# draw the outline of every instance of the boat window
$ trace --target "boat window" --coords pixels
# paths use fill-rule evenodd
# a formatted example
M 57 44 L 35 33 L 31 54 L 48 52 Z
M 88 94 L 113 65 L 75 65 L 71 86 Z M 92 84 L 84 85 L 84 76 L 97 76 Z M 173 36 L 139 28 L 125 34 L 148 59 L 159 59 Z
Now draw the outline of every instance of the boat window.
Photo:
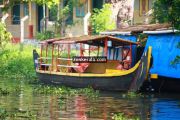
M 121 61 L 122 59 L 122 48 L 121 47 L 117 48 L 111 48 L 113 47 L 110 48 L 109 46 L 108 51 L 108 57 L 107 55 L 108 60 L 117 60 Z

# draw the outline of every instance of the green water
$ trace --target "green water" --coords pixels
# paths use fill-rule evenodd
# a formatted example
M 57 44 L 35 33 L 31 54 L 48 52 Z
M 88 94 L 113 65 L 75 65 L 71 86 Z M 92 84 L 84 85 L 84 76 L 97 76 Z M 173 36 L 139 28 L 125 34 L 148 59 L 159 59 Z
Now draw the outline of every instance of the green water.
M 60 95 L 52 95 L 38 94 L 34 92 L 35 85 L 31 85 L 19 80 L 12 80 L 0 79 L 0 89 L 11 91 L 8 93 L 0 96 L 0 115 L 8 114 L 4 119 L 11 120 L 71 120 L 111 120 L 115 113 L 123 113 L 128 119 L 132 118 L 137 117 L 141 120 L 180 120 L 180 98 L 179 94 L 149 94 L 134 96 L 129 96 L 125 93 L 115 92 L 100 92 L 98 97 L 91 97 L 79 94 L 79 95 L 63 97 Z M 4 109 L 7 112 L 3 112 Z M 4 118 L 2 116 L 0 119 Z

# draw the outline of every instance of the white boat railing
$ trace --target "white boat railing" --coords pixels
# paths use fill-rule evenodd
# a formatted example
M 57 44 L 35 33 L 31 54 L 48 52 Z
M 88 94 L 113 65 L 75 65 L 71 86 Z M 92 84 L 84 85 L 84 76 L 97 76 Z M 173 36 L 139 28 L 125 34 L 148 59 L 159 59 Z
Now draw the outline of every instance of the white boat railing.
M 65 65 L 56 65 L 59 67 L 72 68 L 78 68 L 78 66 Z
M 62 68 L 66 68 L 68 69 L 62 72 L 68 72 L 72 70 L 68 68 L 78 68 L 78 66 L 75 66 L 71 64 L 72 60 L 71 58 L 57 58 L 56 64 L 57 70 L 58 72 L 58 70 L 61 71 L 63 70 L 59 69 L 58 68 L 58 67 Z M 66 61 L 68 62 L 65 64 L 59 64 L 61 63 L 57 61 L 59 60 Z
M 52 58 L 48 57 L 42 57 L 38 58 L 38 63 L 39 69 L 43 69 L 44 66 L 44 71 L 48 70 L 49 69 L 47 68 L 52 66 L 52 64 L 50 64 L 49 65 L 48 60 L 52 60 Z
M 37 59 L 39 60 L 44 59 L 49 60 L 53 59 L 49 57 L 41 57 Z
M 56 71 L 60 71 L 59 67 L 62 68 L 68 68 L 66 69 L 71 68 L 77 68 L 79 67 L 71 64 L 72 60 L 71 58 L 55 58 L 56 61 L 54 65 L 53 62 L 49 64 L 48 61 L 48 60 L 52 60 L 52 58 L 48 57 L 41 57 L 39 58 L 38 59 L 38 64 L 40 69 L 42 69 L 42 67 L 45 67 L 44 69 L 45 71 L 48 70 L 46 67 L 49 67 L 55 68 L 56 65 Z M 58 60 L 66 61 L 68 62 L 64 64 L 60 64 L 62 63 Z M 50 72 L 52 70 L 51 68 Z
M 56 58 L 59 60 L 66 60 L 64 61 L 68 60 L 66 61 L 72 61 L 72 59 L 66 58 Z

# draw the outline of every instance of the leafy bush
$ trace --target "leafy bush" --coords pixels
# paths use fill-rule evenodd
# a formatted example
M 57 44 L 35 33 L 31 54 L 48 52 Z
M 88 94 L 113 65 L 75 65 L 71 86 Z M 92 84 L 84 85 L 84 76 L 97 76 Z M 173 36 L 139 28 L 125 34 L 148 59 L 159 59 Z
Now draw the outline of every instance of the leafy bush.
M 153 21 L 159 20 L 158 21 L 161 23 L 171 23 L 173 28 L 180 30 L 180 18 L 179 20 L 180 16 L 180 9 L 179 4 L 180 6 L 180 0 L 156 0 L 154 1 L 153 10 L 154 10 L 153 15 Z
M 55 37 L 54 32 L 50 31 L 46 31 L 41 33 L 36 33 L 36 39 L 41 41 L 44 40 L 50 39 Z
M 124 115 L 124 113 L 116 113 L 118 114 L 113 114 L 115 115 L 111 118 L 114 120 L 139 120 L 141 119 L 137 117 L 129 118 Z
M 0 51 L 4 49 L 9 41 L 10 41 L 12 37 L 11 33 L 7 32 L 6 28 L 4 23 L 0 22 Z
M 8 114 L 6 110 L 2 108 L 0 108 L 0 119 L 3 120 L 7 118 L 8 116 Z
M 92 98 L 97 98 L 99 95 L 99 91 L 96 91 L 92 88 L 91 87 L 87 88 L 79 89 L 81 88 L 77 89 L 74 89 L 62 86 L 58 87 L 60 86 L 54 86 L 42 85 L 38 85 L 33 89 L 34 91 L 34 93 L 45 94 L 49 94 L 60 95 L 61 97 L 64 96 L 73 96 L 80 95 L 84 95 L 89 98 L 94 99 Z
M 111 30 L 115 28 L 115 22 L 112 18 L 111 4 L 104 4 L 102 9 L 94 9 L 94 12 L 92 16 L 91 17 L 91 21 L 93 32 L 98 33 L 99 33 L 106 30 Z
M 20 51 L 20 46 L 18 45 L 13 45 L 13 48 L 12 45 L 8 45 L 8 47 L 6 47 L 4 51 L 0 52 L 0 65 L 1 63 L 0 70 L 0 76 L 8 77 L 13 78 L 23 78 L 30 79 L 35 78 L 36 74 L 35 73 L 32 53 L 33 47 L 31 46 L 24 46 L 24 47 L 23 51 Z

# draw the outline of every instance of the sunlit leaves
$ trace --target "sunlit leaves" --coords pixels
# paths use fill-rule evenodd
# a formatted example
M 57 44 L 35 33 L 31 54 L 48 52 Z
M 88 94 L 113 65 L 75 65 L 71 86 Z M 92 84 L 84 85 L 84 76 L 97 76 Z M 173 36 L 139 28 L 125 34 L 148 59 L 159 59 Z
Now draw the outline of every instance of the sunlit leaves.
M 6 44 L 10 41 L 12 37 L 10 33 L 8 32 L 7 31 L 5 26 L 6 25 L 0 22 L 0 51 L 5 48 Z
M 115 23 L 113 19 L 112 18 L 111 4 L 104 4 L 102 9 L 94 9 L 94 12 L 91 18 L 91 22 L 93 29 L 96 33 L 99 33 L 106 30 L 111 30 L 115 28 Z

